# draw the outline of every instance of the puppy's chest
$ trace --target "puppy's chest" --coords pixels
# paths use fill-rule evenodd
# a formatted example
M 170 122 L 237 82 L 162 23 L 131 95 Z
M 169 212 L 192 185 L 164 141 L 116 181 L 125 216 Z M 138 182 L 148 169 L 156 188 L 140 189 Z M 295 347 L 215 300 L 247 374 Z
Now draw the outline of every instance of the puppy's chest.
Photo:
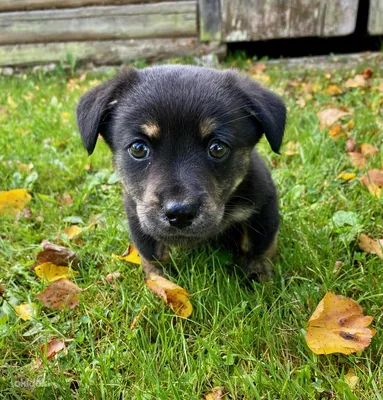
M 224 217 L 221 223 L 220 230 L 224 230 L 236 223 L 248 220 L 256 211 L 255 209 L 255 205 L 250 203 L 246 204 L 238 203 L 240 204 L 234 204 L 226 206 L 225 211 Z

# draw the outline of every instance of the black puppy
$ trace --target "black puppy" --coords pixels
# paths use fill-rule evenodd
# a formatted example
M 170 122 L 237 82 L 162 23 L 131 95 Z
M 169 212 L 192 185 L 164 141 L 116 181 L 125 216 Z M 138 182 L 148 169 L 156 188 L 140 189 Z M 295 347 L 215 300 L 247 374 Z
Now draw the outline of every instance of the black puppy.
M 93 153 L 99 132 L 114 153 L 114 164 L 120 175 L 124 189 L 126 211 L 132 240 L 143 260 L 143 267 L 147 275 L 151 272 L 162 273 L 158 263 L 168 260 L 168 247 L 174 245 L 188 246 L 210 241 L 218 241 L 239 256 L 239 264 L 248 276 L 262 278 L 271 271 L 267 261 L 275 255 L 279 217 L 276 191 L 269 172 L 254 148 L 264 132 L 273 150 L 278 153 L 281 144 L 285 125 L 286 109 L 281 99 L 249 78 L 230 70 L 223 71 L 191 66 L 160 66 L 141 70 L 129 69 L 85 94 L 80 100 L 77 110 L 77 120 L 83 143 L 89 154 Z

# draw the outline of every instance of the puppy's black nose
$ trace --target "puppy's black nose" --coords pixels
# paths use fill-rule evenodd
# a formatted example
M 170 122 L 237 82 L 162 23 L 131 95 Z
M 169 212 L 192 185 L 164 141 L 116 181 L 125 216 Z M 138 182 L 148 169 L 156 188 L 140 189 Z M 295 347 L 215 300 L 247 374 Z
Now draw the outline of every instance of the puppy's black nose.
M 199 205 L 198 203 L 192 202 L 170 201 L 164 204 L 164 211 L 166 219 L 169 221 L 170 225 L 174 226 L 180 229 L 184 228 L 192 224 L 193 220 L 196 216 L 198 211 Z

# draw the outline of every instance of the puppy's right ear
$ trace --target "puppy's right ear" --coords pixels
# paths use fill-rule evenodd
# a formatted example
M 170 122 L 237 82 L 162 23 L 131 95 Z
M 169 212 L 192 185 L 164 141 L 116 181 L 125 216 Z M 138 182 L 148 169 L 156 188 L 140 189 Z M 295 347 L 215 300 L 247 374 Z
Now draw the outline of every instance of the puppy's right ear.
M 131 68 L 120 73 L 108 81 L 96 87 L 82 96 L 77 107 L 76 115 L 77 121 L 83 144 L 89 155 L 92 154 L 96 145 L 98 134 L 101 134 L 110 146 L 110 139 L 107 134 L 108 130 L 108 126 L 114 110 L 118 102 L 121 98 L 123 94 L 131 88 L 138 79 L 138 71 Z

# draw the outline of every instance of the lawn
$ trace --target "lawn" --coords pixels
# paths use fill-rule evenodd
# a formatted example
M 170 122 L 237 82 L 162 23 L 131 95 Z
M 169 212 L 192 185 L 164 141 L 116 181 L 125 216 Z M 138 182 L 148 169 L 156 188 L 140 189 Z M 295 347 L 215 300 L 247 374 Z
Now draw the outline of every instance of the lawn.
M 172 252 L 172 262 L 179 275 L 170 279 L 189 291 L 194 309 L 189 319 L 180 319 L 145 286 L 140 266 L 113 259 L 111 254 L 122 254 L 130 242 L 118 179 L 112 168 L 111 155 L 102 141 L 90 158 L 84 150 L 75 123 L 74 111 L 78 97 L 89 88 L 111 76 L 112 72 L 69 73 L 62 70 L 47 73 L 27 72 L 11 77 L 0 77 L 0 191 L 26 187 L 33 197 L 26 210 L 17 218 L 0 216 L 0 283 L 6 284 L 0 299 L 0 398 L 67 399 L 200 399 L 215 386 L 224 386 L 227 399 L 383 399 L 383 337 L 382 318 L 383 296 L 383 259 L 359 250 L 357 235 L 364 233 L 375 238 L 383 238 L 383 200 L 372 195 L 359 179 L 371 168 L 383 169 L 383 69 L 374 60 L 352 69 L 346 62 L 341 69 L 306 69 L 270 63 L 264 65 L 243 57 L 228 59 L 223 66 L 236 66 L 250 73 L 285 99 L 289 112 L 285 143 L 280 155 L 273 154 L 264 140 L 257 146 L 269 165 L 278 188 L 282 221 L 279 238 L 279 257 L 275 264 L 275 278 L 269 282 L 246 285 L 232 271 L 229 255 L 217 249 L 205 248 Z M 350 355 L 314 355 L 306 345 L 305 334 L 308 319 L 327 290 L 350 297 L 361 304 L 366 315 L 374 316 L 373 326 L 378 330 L 370 346 L 362 352 Z M 81 259 L 74 282 L 83 289 L 79 306 L 67 311 L 50 310 L 34 297 L 46 287 L 31 268 L 43 239 L 62 244 L 76 252 Z M 369 156 L 363 169 L 355 167 L 344 147 L 349 138 L 353 138 L 357 146 L 368 143 L 380 149 L 380 153 Z M 317 112 L 334 107 L 350 111 L 341 121 L 338 129 L 321 128 Z M 64 340 L 67 348 L 48 360 L 41 356 L 41 346 L 53 338 Z M 12 306 L 26 302 L 37 303 L 36 315 L 32 320 L 22 321 Z M 346 82 L 371 67 L 373 73 L 360 87 Z M 76 239 L 70 240 L 62 232 L 72 224 L 85 228 Z M 111 285 L 104 278 L 110 272 L 121 272 L 121 279 Z M 347 182 L 338 175 L 344 172 L 356 173 L 355 178 Z M 133 319 L 144 309 L 135 329 L 130 329 Z M 347 374 L 358 377 L 356 385 L 350 384 Z

